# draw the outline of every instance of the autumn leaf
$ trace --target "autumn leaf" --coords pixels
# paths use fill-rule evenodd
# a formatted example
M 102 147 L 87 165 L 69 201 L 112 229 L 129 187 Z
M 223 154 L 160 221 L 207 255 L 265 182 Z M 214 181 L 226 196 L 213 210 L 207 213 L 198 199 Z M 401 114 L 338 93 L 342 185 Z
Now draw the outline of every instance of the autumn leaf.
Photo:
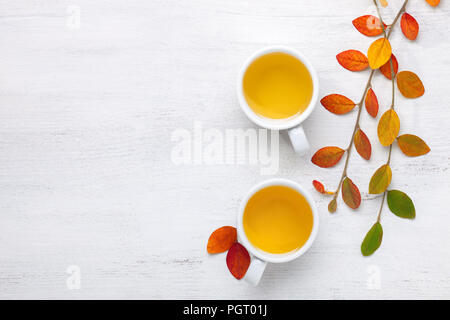
M 340 160 L 345 152 L 346 151 L 338 147 L 332 146 L 328 147 L 325 147 L 318 150 L 313 156 L 311 160 L 314 164 L 320 167 L 325 168 L 331 167 L 337 164 Z
M 377 69 L 384 65 L 387 61 L 388 62 L 391 56 L 392 50 L 390 43 L 388 39 L 383 37 L 374 41 L 369 48 L 367 56 L 369 61 L 369 64 L 372 69 Z
M 441 0 L 426 0 L 429 5 L 433 7 L 435 7 L 439 5 L 440 1 Z
M 233 276 L 237 279 L 242 279 L 245 275 L 247 271 L 250 264 L 250 256 L 246 248 L 236 241 L 231 247 L 227 253 L 226 262 L 229 270 Z
M 403 135 L 402 135 L 397 138 L 397 142 L 402 152 L 406 155 L 411 157 L 415 157 L 423 155 L 428 153 L 430 150 L 429 146 L 420 138 L 417 136 L 409 134 L 405 134 Z
M 335 194 L 333 193 L 335 192 L 327 191 L 322 183 L 316 180 L 313 180 L 312 182 L 314 187 L 319 193 L 331 195 L 331 194 Z
M 401 218 L 414 219 L 415 217 L 415 209 L 414 205 L 412 201 L 407 194 L 401 191 L 397 190 L 389 190 L 387 194 L 387 201 L 390 211 Z
M 365 105 L 366 109 L 369 114 L 370 115 L 375 118 L 377 116 L 379 108 L 378 100 L 372 88 L 368 88 L 370 89 L 368 90 L 365 98 Z
M 414 73 L 410 71 L 403 71 L 397 74 L 397 85 L 400 91 L 404 97 L 409 98 L 417 98 L 423 95 L 425 91 L 423 84 L 419 77 Z
M 374 174 L 371 179 L 369 185 L 369 193 L 372 194 L 378 194 L 382 193 L 387 189 L 390 184 L 392 177 L 392 172 L 390 166 L 386 164 L 380 167 Z
M 388 109 L 382 116 L 378 124 L 378 135 L 380 143 L 384 146 L 388 146 L 392 144 L 398 135 L 400 128 L 400 122 L 399 118 L 397 114 L 393 109 Z
M 415 40 L 417 37 L 419 30 L 419 25 L 415 18 L 409 14 L 405 12 L 402 16 L 401 21 L 401 27 L 402 31 L 406 38 L 410 40 Z
M 328 206 L 328 210 L 330 213 L 334 213 L 336 211 L 337 207 L 337 203 L 336 199 L 332 199 L 329 204 Z
M 380 2 L 382 6 L 383 7 L 384 7 L 388 6 L 388 4 L 387 0 L 380 0 Z
M 216 230 L 210 235 L 207 246 L 207 252 L 211 254 L 220 253 L 227 251 L 237 240 L 237 233 L 236 228 L 229 226 L 225 226 Z
M 373 254 L 380 246 L 382 241 L 383 234 L 383 230 L 381 224 L 377 221 L 371 228 L 367 234 L 366 235 L 361 245 L 361 253 L 365 256 L 369 256 Z
M 361 52 L 357 50 L 348 50 L 338 54 L 336 57 L 340 65 L 346 69 L 352 71 L 361 71 L 365 69 L 369 66 L 367 57 Z
M 369 160 L 371 156 L 371 144 L 366 134 L 360 129 L 359 128 L 355 134 L 354 139 L 355 148 L 362 158 Z
M 391 67 L 390 60 L 378 69 L 381 71 L 381 72 L 387 79 L 392 80 L 391 71 Z M 397 74 L 398 70 L 398 62 L 394 54 L 391 54 L 391 57 L 393 65 L 394 72 L 394 76 Z
M 376 36 L 381 35 L 383 31 L 380 20 L 376 17 L 372 15 L 366 15 L 357 18 L 352 22 L 356 29 L 363 34 L 367 36 Z
M 321 104 L 329 111 L 335 114 L 341 115 L 350 112 L 356 105 L 353 101 L 346 97 L 342 95 L 338 94 L 330 94 L 321 99 Z
M 344 201 L 349 207 L 353 209 L 357 209 L 360 205 L 361 201 L 361 196 L 358 187 L 354 184 L 350 178 L 346 177 L 343 182 L 342 185 L 342 197 Z

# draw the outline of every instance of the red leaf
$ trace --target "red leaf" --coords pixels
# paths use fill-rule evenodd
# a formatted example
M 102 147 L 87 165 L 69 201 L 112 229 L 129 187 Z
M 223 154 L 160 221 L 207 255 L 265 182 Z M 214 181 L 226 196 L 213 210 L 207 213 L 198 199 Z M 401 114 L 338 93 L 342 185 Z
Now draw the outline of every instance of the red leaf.
M 355 148 L 362 158 L 369 160 L 371 156 L 371 144 L 368 138 L 364 132 L 361 129 L 357 129 L 359 130 L 355 133 L 354 140 Z
M 323 184 L 320 182 L 316 180 L 312 180 L 314 181 L 312 182 L 314 187 L 318 192 L 323 194 L 325 193 L 325 189 Z
M 227 251 L 237 240 L 237 233 L 236 228 L 229 226 L 225 226 L 216 230 L 210 235 L 207 246 L 207 252 L 211 254 L 219 253 Z
M 369 89 L 366 95 L 365 102 L 365 106 L 367 111 L 371 116 L 375 118 L 377 115 L 379 108 L 377 97 L 371 87 Z
M 367 57 L 361 52 L 357 50 L 348 50 L 338 54 L 336 57 L 341 66 L 348 70 L 353 71 L 361 71 L 367 68 L 369 65 Z
M 390 59 L 387 63 L 380 67 L 380 69 L 379 69 L 384 76 L 390 80 L 392 79 L 391 72 Z M 394 76 L 397 74 L 398 70 L 398 62 L 394 54 L 391 54 L 392 61 L 393 65 L 394 72 Z
M 331 167 L 337 164 L 340 160 L 345 152 L 346 151 L 338 147 L 332 146 L 330 147 L 325 147 L 318 150 L 313 156 L 311 160 L 313 163 L 320 167 L 325 168 Z
M 356 29 L 363 34 L 367 36 L 377 36 L 381 34 L 383 32 L 379 18 L 376 17 L 372 15 L 366 15 L 357 18 L 352 22 Z M 384 27 L 386 28 L 386 26 L 384 23 Z
M 346 177 L 343 182 L 342 185 L 342 196 L 344 201 L 349 207 L 353 209 L 357 209 L 360 205 L 361 201 L 361 197 L 360 192 L 358 188 L 352 181 L 350 178 Z
M 402 16 L 401 21 L 401 27 L 402 31 L 406 38 L 410 40 L 415 40 L 417 37 L 419 30 L 419 25 L 415 18 L 409 14 L 405 12 Z
M 242 279 L 245 275 L 249 267 L 250 263 L 250 256 L 246 248 L 236 241 L 231 247 L 227 253 L 226 262 L 229 270 L 233 276 L 237 279 Z
M 353 101 L 346 97 L 342 95 L 338 94 L 330 94 L 321 99 L 321 104 L 329 111 L 338 115 L 347 113 L 351 111 L 356 105 Z

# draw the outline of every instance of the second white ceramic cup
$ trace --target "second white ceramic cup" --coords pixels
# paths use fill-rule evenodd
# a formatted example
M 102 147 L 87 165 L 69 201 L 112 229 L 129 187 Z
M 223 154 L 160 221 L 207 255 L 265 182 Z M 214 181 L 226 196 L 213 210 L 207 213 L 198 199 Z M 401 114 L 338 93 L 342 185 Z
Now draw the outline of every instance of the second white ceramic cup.
M 297 51 L 289 47 L 283 46 L 271 46 L 258 51 L 249 57 L 242 67 L 238 77 L 237 92 L 240 105 L 244 112 L 251 121 L 260 126 L 268 129 L 277 130 L 288 130 L 288 134 L 294 149 L 298 154 L 303 155 L 309 151 L 309 143 L 301 124 L 309 117 L 317 103 L 319 90 L 319 83 L 317 74 L 312 65 L 306 57 Z M 257 114 L 250 108 L 244 96 L 243 89 L 243 81 L 245 73 L 253 61 L 262 56 L 271 53 L 275 53 L 280 52 L 288 54 L 297 59 L 305 65 L 308 70 L 313 82 L 313 94 L 309 105 L 303 113 L 284 119 L 270 119 Z

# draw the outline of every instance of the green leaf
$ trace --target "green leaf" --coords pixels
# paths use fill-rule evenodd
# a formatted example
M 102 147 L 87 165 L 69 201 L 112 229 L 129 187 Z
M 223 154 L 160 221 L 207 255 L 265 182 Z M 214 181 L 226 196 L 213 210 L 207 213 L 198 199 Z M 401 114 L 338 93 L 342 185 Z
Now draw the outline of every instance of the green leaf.
M 376 222 L 369 231 L 366 235 L 361 245 L 361 253 L 365 256 L 369 256 L 375 252 L 380 246 L 382 241 L 383 234 L 383 230 L 381 224 L 378 222 Z
M 390 166 L 386 164 L 382 166 L 374 173 L 374 174 L 371 179 L 369 185 L 369 193 L 372 194 L 379 194 L 384 192 L 388 187 L 391 181 L 392 176 L 392 172 Z
M 329 204 L 328 207 L 328 209 L 330 213 L 334 213 L 336 211 L 337 207 L 337 203 L 336 199 L 332 199 Z
M 387 194 L 387 201 L 390 211 L 401 218 L 414 219 L 415 217 L 415 208 L 413 203 L 409 196 L 403 192 L 398 190 L 389 190 Z

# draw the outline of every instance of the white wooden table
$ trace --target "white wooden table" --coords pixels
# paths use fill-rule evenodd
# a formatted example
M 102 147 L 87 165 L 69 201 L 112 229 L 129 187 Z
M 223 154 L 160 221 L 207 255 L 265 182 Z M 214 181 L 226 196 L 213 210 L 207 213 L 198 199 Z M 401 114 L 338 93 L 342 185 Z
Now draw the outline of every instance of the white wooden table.
M 366 193 L 370 175 L 386 160 L 387 152 L 376 140 L 376 121 L 364 113 L 361 124 L 373 142 L 373 157 L 368 163 L 353 153 L 348 174 L 363 192 L 363 204 L 355 213 L 340 202 L 337 214 L 331 216 L 326 209 L 328 199 L 314 193 L 322 218 L 318 238 L 309 252 L 295 262 L 269 266 L 259 287 L 251 287 L 234 279 L 227 270 L 224 255 L 208 256 L 204 247 L 211 231 L 223 225 L 234 225 L 239 202 L 251 185 L 270 177 L 284 177 L 298 181 L 312 191 L 311 179 L 320 179 L 335 188 L 343 165 L 327 170 L 311 165 L 309 156 L 300 159 L 293 152 L 285 135 L 281 135 L 279 172 L 272 176 L 262 176 L 258 165 L 175 165 L 171 159 L 173 131 L 182 128 L 192 131 L 196 120 L 204 127 L 218 130 L 255 128 L 241 112 L 235 93 L 236 75 L 244 59 L 259 48 L 276 43 L 291 46 L 305 53 L 316 67 L 321 81 L 320 96 L 335 92 L 359 99 L 369 73 L 352 73 L 339 67 L 334 55 L 349 48 L 365 51 L 372 40 L 359 34 L 350 22 L 359 15 L 374 13 L 371 1 L 337 0 L 228 1 L 208 0 L 53 1 L 5 0 L 0 3 L 0 238 L 0 297 L 9 299 L 26 298 L 196 298 L 271 299 L 450 298 L 449 125 L 450 76 L 449 35 L 450 4 L 445 0 L 434 10 L 423 1 L 411 1 L 407 9 L 420 21 L 420 34 L 417 42 L 406 41 L 397 28 L 391 39 L 401 69 L 417 72 L 425 83 L 426 95 L 414 101 L 397 96 L 397 108 L 402 124 L 401 133 L 415 133 L 427 141 L 433 152 L 422 158 L 405 158 L 396 146 L 393 151 L 393 186 L 408 193 L 416 203 L 417 219 L 405 222 L 385 210 L 382 217 L 385 235 L 381 249 L 370 258 L 362 257 L 358 248 L 365 234 L 375 220 L 381 198 Z M 338 117 L 318 106 L 304 127 L 314 150 L 327 145 L 347 145 L 356 113 Z M 373 81 L 383 111 L 390 105 L 390 83 L 378 74 Z M 402 1 L 390 0 L 391 10 L 383 11 L 388 22 Z

